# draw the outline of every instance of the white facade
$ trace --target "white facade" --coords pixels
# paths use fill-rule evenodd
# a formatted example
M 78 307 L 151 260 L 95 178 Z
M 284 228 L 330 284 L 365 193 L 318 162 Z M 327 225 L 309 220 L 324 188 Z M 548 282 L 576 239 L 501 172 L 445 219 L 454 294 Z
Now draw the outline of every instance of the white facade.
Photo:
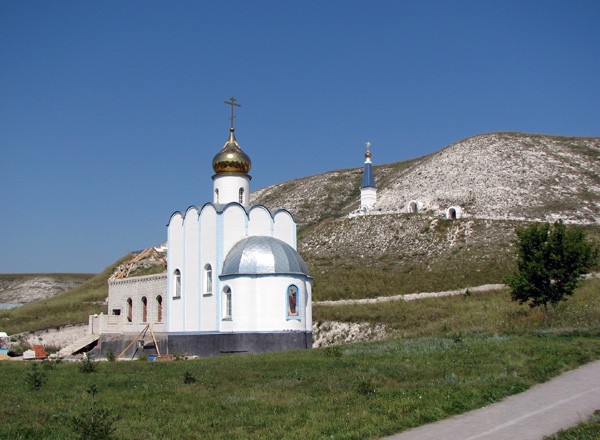
M 215 175 L 213 178 L 213 203 L 220 204 L 224 204 L 232 202 L 236 202 L 245 207 L 249 207 L 249 184 L 250 178 L 247 174 L 240 174 L 236 175 Z
M 190 207 L 184 215 L 179 212 L 173 214 L 168 226 L 168 319 L 167 332 L 195 332 L 312 331 L 312 301 L 311 278 L 299 273 L 248 274 L 221 276 L 224 261 L 232 247 L 242 239 L 254 236 L 271 237 L 282 241 L 296 249 L 296 225 L 291 215 L 283 209 L 271 214 L 265 206 L 254 206 L 247 210 L 238 203 L 219 205 L 209 203 L 200 208 Z M 285 302 L 287 289 L 292 285 L 297 287 L 300 300 L 298 318 L 290 319 L 286 312 Z M 230 313 L 227 304 L 227 295 L 231 296 Z
M 361 209 L 366 210 L 370 210 L 374 205 L 377 199 L 377 189 L 372 187 L 361 188 Z
M 89 320 L 90 334 L 105 334 L 140 333 L 149 323 L 155 332 L 161 333 L 166 331 L 166 308 L 167 274 L 158 274 L 109 281 L 108 308 L 108 314 L 91 315 Z
M 173 213 L 167 226 L 167 273 L 109 282 L 109 314 L 90 317 L 90 326 L 95 334 L 124 334 L 123 339 L 131 338 L 131 333 L 140 333 L 149 323 L 155 332 L 165 334 L 165 339 L 160 341 L 169 351 L 212 356 L 221 352 L 268 351 L 310 347 L 312 335 L 312 281 L 305 263 L 297 253 L 296 223 L 288 211 L 278 210 L 271 213 L 264 205 L 249 206 L 251 160 L 241 149 L 235 138 L 232 115 L 229 139 L 213 159 L 213 201 L 200 207 L 191 206 L 184 212 Z M 122 341 L 114 339 L 104 341 L 120 351 Z

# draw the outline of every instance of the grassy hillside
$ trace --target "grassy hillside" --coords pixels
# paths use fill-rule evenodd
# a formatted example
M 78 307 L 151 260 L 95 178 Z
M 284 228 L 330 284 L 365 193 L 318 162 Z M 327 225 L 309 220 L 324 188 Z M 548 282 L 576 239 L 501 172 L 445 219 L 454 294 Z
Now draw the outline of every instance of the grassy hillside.
M 589 361 L 600 358 L 600 309 L 596 298 L 600 280 L 593 280 L 577 291 L 574 298 L 555 310 L 542 325 L 535 311 L 513 304 L 504 293 L 486 301 L 478 295 L 403 303 L 401 314 L 380 310 L 378 319 L 416 336 L 379 342 L 264 355 L 228 356 L 184 362 L 142 362 L 100 363 L 96 372 L 84 374 L 76 364 L 64 363 L 38 367 L 47 378 L 38 391 L 33 391 L 24 378 L 32 375 L 32 363 L 0 363 L 0 387 L 4 392 L 4 409 L 0 426 L 0 439 L 76 439 L 69 427 L 71 417 L 87 412 L 93 399 L 86 391 L 93 383 L 99 390 L 94 402 L 96 411 L 105 409 L 117 417 L 113 424 L 118 439 L 166 438 L 257 439 L 327 438 L 348 439 L 377 438 L 489 404 Z
M 107 312 L 104 302 L 108 295 L 108 279 L 116 267 L 124 261 L 131 258 L 131 254 L 110 265 L 100 274 L 93 276 L 89 280 L 70 290 L 52 297 L 26 304 L 15 309 L 0 311 L 0 328 L 10 334 L 20 333 L 26 331 L 33 331 L 73 324 L 87 323 L 89 315 L 101 312 Z
M 422 292 L 432 292 L 465 288 L 492 283 L 502 283 L 504 278 L 516 269 L 514 252 L 515 228 L 525 223 L 511 220 L 466 219 L 454 220 L 434 219 L 425 215 L 397 214 L 338 219 L 315 227 L 299 236 L 299 251 L 306 261 L 314 278 L 313 295 L 316 300 L 329 300 L 363 298 Z M 590 241 L 600 247 L 600 226 L 590 225 L 583 227 Z M 600 270 L 600 265 L 593 270 Z
M 363 304 L 327 306 L 320 305 L 312 307 L 315 319 L 348 322 L 367 322 L 375 324 L 384 324 L 398 336 L 409 337 L 432 335 L 450 335 L 476 333 L 522 334 L 528 332 L 580 333 L 600 335 L 600 278 L 594 278 L 585 281 L 571 298 L 549 308 L 546 316 L 541 309 L 532 309 L 526 305 L 520 305 L 511 301 L 509 289 L 505 290 L 450 297 L 425 299 L 409 302 L 397 301 Z

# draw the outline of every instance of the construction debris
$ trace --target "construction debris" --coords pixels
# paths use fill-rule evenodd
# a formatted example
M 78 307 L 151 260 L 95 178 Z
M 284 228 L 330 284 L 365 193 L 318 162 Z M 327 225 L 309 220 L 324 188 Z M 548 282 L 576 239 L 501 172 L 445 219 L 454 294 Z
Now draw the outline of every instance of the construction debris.
M 140 252 L 131 260 L 119 266 L 108 280 L 114 280 L 128 278 L 130 275 L 137 276 L 139 272 L 149 268 L 160 268 L 159 271 L 166 271 L 166 245 L 159 245 L 161 246 L 147 248 Z

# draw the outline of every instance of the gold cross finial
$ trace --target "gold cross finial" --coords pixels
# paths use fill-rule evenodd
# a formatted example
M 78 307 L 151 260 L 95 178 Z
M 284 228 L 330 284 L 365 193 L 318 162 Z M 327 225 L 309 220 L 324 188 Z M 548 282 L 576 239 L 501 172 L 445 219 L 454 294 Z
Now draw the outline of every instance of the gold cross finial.
M 234 129 L 234 117 L 235 119 L 234 112 L 234 107 L 240 107 L 242 106 L 236 103 L 236 99 L 232 96 L 229 101 L 225 101 L 224 103 L 230 105 L 231 105 L 231 118 L 230 116 L 231 124 L 231 129 Z
M 367 151 L 370 151 L 371 143 L 370 141 L 367 141 L 365 144 L 367 148 Z

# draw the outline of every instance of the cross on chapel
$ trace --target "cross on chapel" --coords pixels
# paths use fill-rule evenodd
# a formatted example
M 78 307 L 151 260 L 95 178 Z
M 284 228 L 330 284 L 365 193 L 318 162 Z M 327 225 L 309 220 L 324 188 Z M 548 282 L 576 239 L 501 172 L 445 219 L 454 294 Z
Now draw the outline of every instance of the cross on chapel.
M 228 105 L 231 105 L 231 118 L 230 116 L 231 124 L 231 129 L 234 129 L 234 117 L 235 119 L 234 112 L 234 107 L 241 107 L 241 105 L 236 103 L 236 99 L 232 96 L 229 101 L 225 101 L 224 103 Z

